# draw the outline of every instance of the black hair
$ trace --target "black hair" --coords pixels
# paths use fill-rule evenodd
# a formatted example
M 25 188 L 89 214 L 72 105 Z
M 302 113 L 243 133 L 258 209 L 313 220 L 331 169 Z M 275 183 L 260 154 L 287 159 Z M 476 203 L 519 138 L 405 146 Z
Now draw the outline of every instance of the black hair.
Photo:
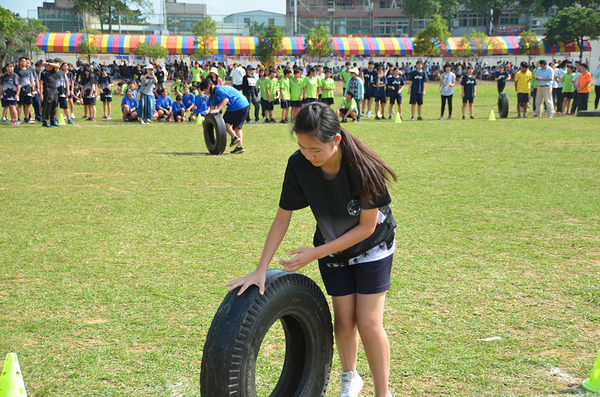
M 585 68 L 587 71 L 589 68 L 588 64 L 584 62 L 585 63 L 581 63 L 581 66 Z
M 526 69 L 528 67 L 528 63 L 524 61 L 523 60 L 520 64 L 521 67 L 525 67 Z
M 177 95 L 176 97 L 176 101 L 182 100 L 182 96 L 181 95 Z
M 452 67 L 450 63 L 446 63 L 444 66 L 444 71 L 446 67 L 450 67 L 452 70 Z
M 386 188 L 386 182 L 397 179 L 396 175 L 390 166 L 385 163 L 375 152 L 351 134 L 340 126 L 339 120 L 334 111 L 324 103 L 314 102 L 301 108 L 296 117 L 292 132 L 296 134 L 306 134 L 320 143 L 328 143 L 333 142 L 337 134 L 341 135 L 340 147 L 343 155 L 343 160 L 362 196 L 372 203 L 385 194 Z
M 291 69 L 286 67 L 284 70 L 283 74 L 284 72 L 284 76 L 285 75 L 291 74 L 293 72 L 290 70 Z
M 547 64 L 546 60 L 543 59 L 539 61 L 540 65 L 545 65 Z
M 212 80 L 207 78 L 201 81 L 199 88 L 202 92 L 203 91 L 207 88 L 214 86 L 214 84 Z
M 348 90 L 345 95 L 349 95 L 352 99 L 354 98 L 354 94 L 350 91 Z

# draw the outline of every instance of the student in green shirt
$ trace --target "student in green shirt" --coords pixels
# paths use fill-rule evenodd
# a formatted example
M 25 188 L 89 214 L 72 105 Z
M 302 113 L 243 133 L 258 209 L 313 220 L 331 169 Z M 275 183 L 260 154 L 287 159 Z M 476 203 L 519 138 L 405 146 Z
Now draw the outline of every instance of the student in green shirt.
M 192 73 L 192 82 L 195 83 L 199 83 L 201 80 L 201 78 L 203 71 L 198 62 L 195 62 L 194 67 L 193 66 L 190 70 L 191 75 Z
M 266 122 L 267 109 L 269 105 L 267 99 L 266 101 L 267 95 L 267 88 L 266 86 L 269 82 L 265 74 L 265 70 L 261 66 L 258 70 L 259 77 L 256 82 L 256 85 L 259 89 L 262 115 Z
M 181 79 L 177 79 L 176 81 L 172 83 L 171 88 L 172 93 L 174 93 L 177 95 L 182 95 L 183 91 L 184 91 L 183 86 Z
M 319 80 L 316 74 L 316 70 L 313 66 L 309 70 L 308 75 L 305 79 L 305 94 L 306 98 L 305 103 L 309 103 L 316 102 L 317 100 L 319 88 Z
M 320 80 L 321 98 L 321 102 L 327 104 L 330 108 L 334 101 L 334 95 L 335 81 L 331 77 L 331 70 L 328 68 L 326 68 L 324 74 L 325 72 L 325 78 Z
M 563 114 L 569 114 L 569 109 L 571 100 L 573 96 L 574 87 L 572 79 L 573 79 L 575 72 L 575 68 L 570 64 L 567 68 L 567 72 L 562 75 L 561 79 L 563 83 L 562 95 L 563 97 Z
M 218 74 L 222 81 L 225 82 L 226 75 L 226 71 L 222 62 L 218 64 Z
M 350 70 L 352 65 L 349 61 L 345 63 L 345 69 L 340 72 L 340 78 L 342 79 L 343 83 L 343 90 L 345 93 L 346 89 L 347 83 L 352 76 L 350 72 Z
M 289 123 L 288 118 L 288 113 L 290 105 L 290 77 L 292 76 L 292 72 L 289 68 L 285 68 L 283 72 L 283 78 L 280 80 L 279 85 L 280 97 L 282 113 L 282 118 L 281 123 Z
M 298 113 L 302 106 L 302 101 L 304 93 L 304 79 L 302 76 L 302 70 L 299 68 L 294 68 L 293 72 L 294 76 L 293 79 L 289 80 L 290 88 L 290 96 L 291 116 L 291 121 L 295 120 L 295 115 Z
M 273 116 L 274 105 L 277 103 L 278 97 L 278 89 L 279 83 L 277 77 L 277 73 L 276 69 L 272 68 L 269 71 L 269 78 L 270 82 L 267 84 L 268 94 L 270 105 L 269 117 L 268 121 L 271 123 L 277 123 Z M 267 119 L 264 120 L 267 122 Z
M 358 107 L 353 95 L 351 92 L 347 92 L 345 97 L 343 98 L 339 107 L 338 106 L 337 114 L 343 118 L 341 122 L 346 123 L 347 121 L 347 117 L 351 117 L 355 123 L 356 121 Z

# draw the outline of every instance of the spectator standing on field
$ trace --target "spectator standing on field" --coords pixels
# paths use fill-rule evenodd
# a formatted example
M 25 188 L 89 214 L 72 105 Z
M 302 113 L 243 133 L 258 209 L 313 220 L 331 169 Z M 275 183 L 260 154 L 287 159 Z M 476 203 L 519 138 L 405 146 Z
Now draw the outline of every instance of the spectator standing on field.
M 462 100 L 463 103 L 462 108 L 462 119 L 465 120 L 465 111 L 468 102 L 470 114 L 470 119 L 474 119 L 473 107 L 474 99 L 476 96 L 476 88 L 477 82 L 473 74 L 473 67 L 469 65 L 467 68 L 466 73 L 462 78 L 461 82 Z
M 535 79 L 537 82 L 537 91 L 535 103 L 536 103 L 536 112 L 534 117 L 540 117 L 543 109 L 542 102 L 545 102 L 548 113 L 548 117 L 550 118 L 554 117 L 554 108 L 552 94 L 552 83 L 554 76 L 553 69 L 548 68 L 546 60 L 540 60 L 539 63 L 540 67 L 536 70 Z
M 584 111 L 588 110 L 588 104 L 590 92 L 591 83 L 592 79 L 591 73 L 589 73 L 588 68 L 589 68 L 587 63 L 581 63 L 581 70 L 575 84 L 578 92 L 579 102 L 579 106 L 578 110 Z
M 142 125 L 151 123 L 153 118 L 155 105 L 154 88 L 157 82 L 153 67 L 149 65 L 145 67 L 146 74 L 142 77 L 139 89 L 140 95 L 138 118 L 139 118 Z
M 532 74 L 528 67 L 528 63 L 523 61 L 520 65 L 522 69 L 515 74 L 515 90 L 517 93 L 517 108 L 518 114 L 517 118 L 521 118 L 521 108 L 523 108 L 523 117 L 527 119 L 527 112 L 529 105 L 530 83 L 532 78 Z
M 423 65 L 422 61 L 417 61 L 416 66 L 416 70 L 412 71 L 409 76 L 409 90 L 411 109 L 411 121 L 415 121 L 415 106 L 418 106 L 418 119 L 419 121 L 423 120 L 421 116 L 422 105 L 423 103 L 423 98 L 426 93 L 426 83 L 428 80 L 427 74 L 423 70 Z
M 439 120 L 443 120 L 444 116 L 445 106 L 447 102 L 448 108 L 448 120 L 452 119 L 452 102 L 454 90 L 453 88 L 456 82 L 456 75 L 452 71 L 452 66 L 447 62 L 444 67 L 444 72 L 440 76 L 440 85 L 439 89 L 441 97 L 441 115 Z
M 344 94 L 346 96 L 350 92 L 357 104 L 357 116 L 356 121 L 360 123 L 361 115 L 359 110 L 360 108 L 360 103 L 364 98 L 364 87 L 363 80 L 359 78 L 360 72 L 357 67 L 350 70 L 352 77 L 348 81 Z

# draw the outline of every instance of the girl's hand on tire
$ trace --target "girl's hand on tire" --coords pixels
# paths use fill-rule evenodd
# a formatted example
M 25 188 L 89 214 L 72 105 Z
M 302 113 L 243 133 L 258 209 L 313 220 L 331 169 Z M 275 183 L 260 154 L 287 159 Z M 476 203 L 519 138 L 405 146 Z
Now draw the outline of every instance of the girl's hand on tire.
M 254 271 L 243 277 L 230 281 L 226 284 L 228 292 L 236 288 L 241 286 L 241 287 L 237 295 L 241 295 L 246 289 L 252 285 L 255 285 L 259 287 L 259 291 L 261 295 L 264 294 L 265 287 L 266 275 L 263 273 L 256 271 Z
M 320 258 L 315 254 L 315 249 L 310 247 L 302 247 L 288 252 L 288 255 L 295 255 L 294 257 L 288 260 L 281 260 L 280 263 L 285 268 L 281 270 L 289 272 L 295 272 L 310 263 Z

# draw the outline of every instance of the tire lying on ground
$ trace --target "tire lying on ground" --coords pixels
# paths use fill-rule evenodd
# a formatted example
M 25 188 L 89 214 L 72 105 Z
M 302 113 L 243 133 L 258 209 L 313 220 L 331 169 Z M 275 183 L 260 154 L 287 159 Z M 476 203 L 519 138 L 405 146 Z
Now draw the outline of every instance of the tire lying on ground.
M 600 117 L 600 111 L 587 110 L 583 111 L 582 112 L 581 110 L 577 112 L 577 117 Z
M 500 94 L 499 92 L 498 103 L 498 113 L 500 118 L 506 118 L 508 117 L 509 107 L 509 103 L 507 94 L 505 92 L 501 92 Z
M 313 397 L 324 396 L 330 376 L 333 352 L 333 331 L 330 312 L 326 299 L 318 286 L 310 279 L 300 274 L 271 269 L 267 272 L 264 296 L 260 295 L 258 287 L 253 286 L 237 297 L 238 287 L 227 294 L 214 317 L 205 342 L 201 366 L 201 395 L 209 397 L 256 397 L 255 377 L 256 361 L 263 339 L 273 324 L 280 320 L 285 334 L 285 358 L 279 381 L 270 395 L 276 397 Z
M 206 115 L 203 125 L 205 142 L 208 150 L 211 154 L 218 155 L 222 154 L 225 150 L 227 143 L 227 133 L 225 123 L 220 113 L 211 113 Z

